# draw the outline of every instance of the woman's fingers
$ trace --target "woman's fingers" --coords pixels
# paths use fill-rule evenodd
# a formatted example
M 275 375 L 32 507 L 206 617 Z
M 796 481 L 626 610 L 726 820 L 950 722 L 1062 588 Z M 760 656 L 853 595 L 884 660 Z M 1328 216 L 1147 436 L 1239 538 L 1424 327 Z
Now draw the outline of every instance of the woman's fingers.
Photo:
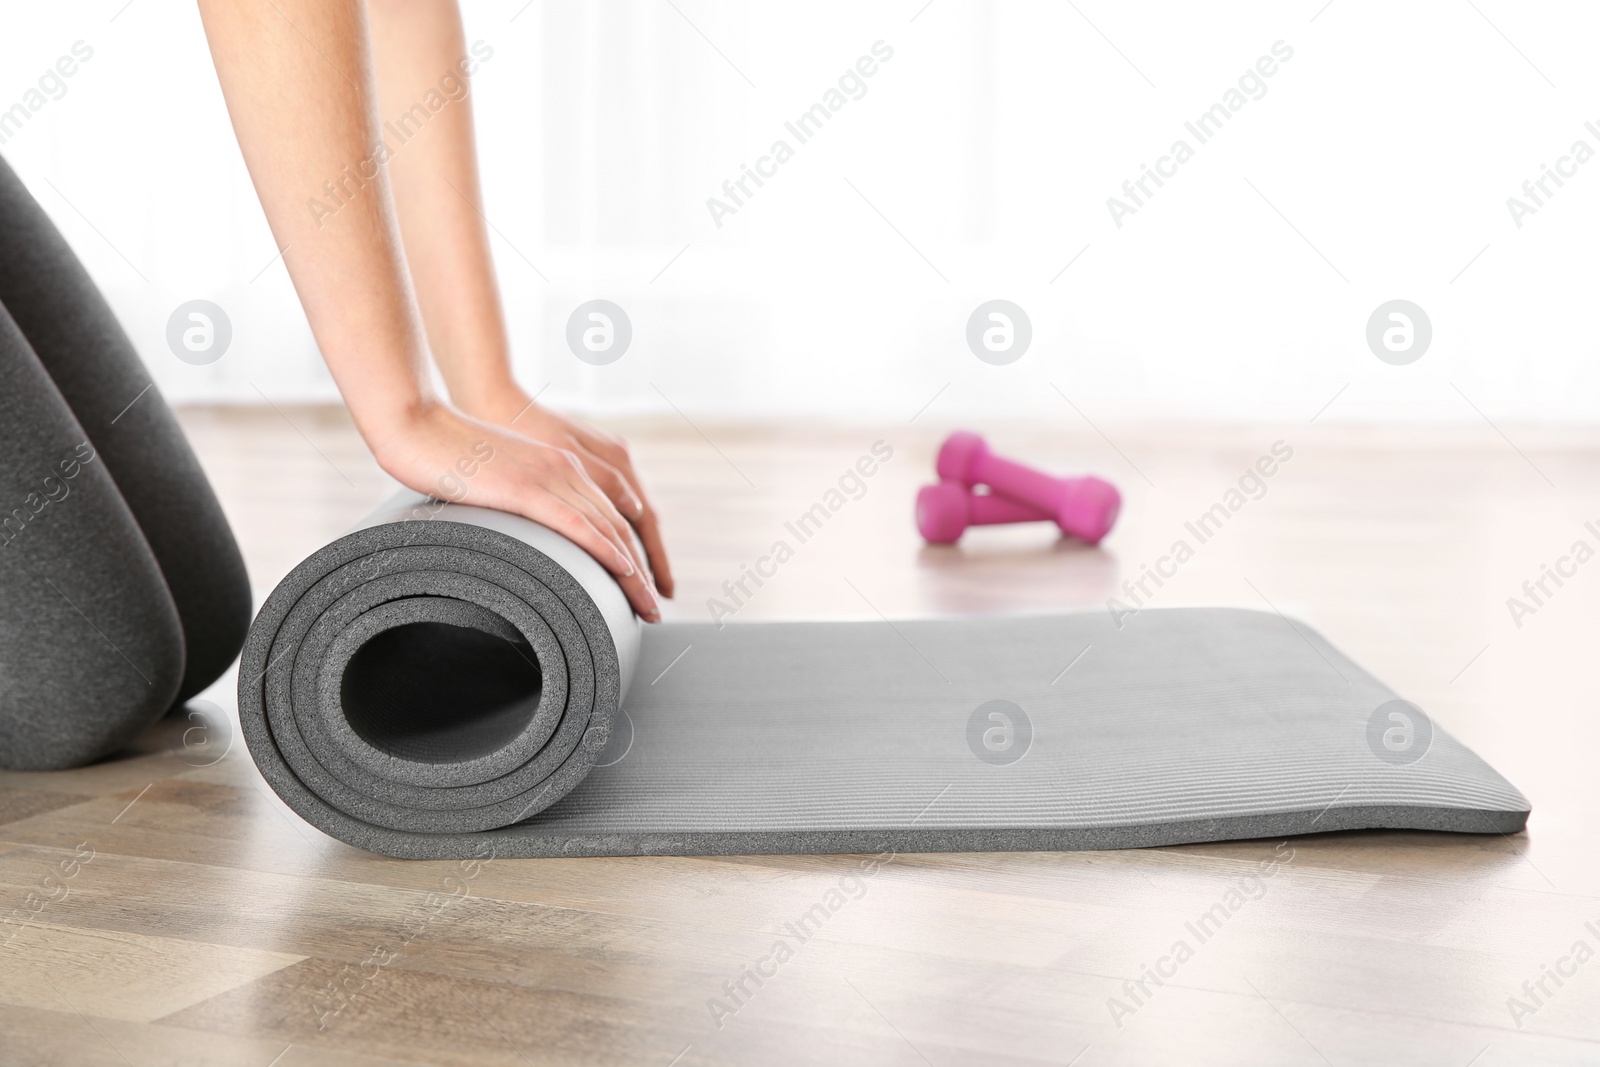
M 405 434 L 396 434 L 380 451 L 385 470 L 413 489 L 426 493 L 437 492 L 440 469 L 452 478 L 462 455 L 479 455 L 481 447 L 492 441 L 494 448 L 452 500 L 516 513 L 552 528 L 592 556 L 616 578 L 634 609 L 648 621 L 659 621 L 660 611 L 644 552 L 627 521 L 585 471 L 582 460 L 570 450 L 495 429 L 442 406 L 423 412 Z M 394 439 L 405 443 L 394 448 Z
M 626 473 L 592 452 L 581 450 L 577 453 L 591 478 L 615 505 L 622 517 L 632 524 L 641 542 L 658 590 L 665 596 L 672 596 L 673 582 L 656 513 Z
M 522 457 L 540 506 L 528 507 L 525 493 L 516 493 L 518 511 L 557 530 L 591 554 L 617 578 L 637 611 L 651 621 L 659 620 L 659 606 L 632 540 L 624 534 L 625 525 L 604 514 L 597 502 L 609 508 L 609 503 L 584 474 L 574 454 L 548 445 L 534 445 Z
M 644 509 L 644 505 L 636 490 L 618 469 L 574 439 L 571 449 L 580 460 L 585 472 L 613 504 L 624 519 L 634 522 Z
M 575 460 L 563 493 L 559 487 L 551 487 L 615 544 L 621 545 L 629 557 L 634 573 L 618 577 L 619 581 L 637 611 L 649 621 L 659 621 L 660 609 L 646 561 L 633 537 L 629 526 L 606 496 L 584 472 Z
M 550 509 L 561 524 L 556 525 L 532 508 L 522 512 L 529 517 L 550 525 L 590 553 L 614 575 L 634 609 L 648 621 L 660 621 L 659 605 L 644 560 L 625 522 L 604 494 L 584 472 L 581 460 L 571 452 L 549 444 L 526 442 L 528 450 L 521 454 L 529 480 L 555 505 Z
M 585 499 L 614 530 L 616 535 L 636 562 L 644 566 L 646 561 L 633 535 L 632 529 L 627 520 L 610 495 L 590 475 L 586 460 L 579 448 L 564 453 L 569 459 L 568 480 L 571 487 Z M 602 470 L 607 470 L 604 464 L 598 464 Z
M 634 466 L 625 441 L 615 435 L 541 409 L 536 414 L 537 428 L 529 427 L 533 438 L 573 452 L 579 457 L 585 471 L 637 533 L 657 588 L 662 595 L 672 596 L 675 587 L 658 518 Z
M 657 515 L 648 501 L 640 481 L 633 469 L 631 457 L 621 441 L 592 432 L 580 433 L 575 434 L 578 454 L 591 477 L 606 493 L 637 531 L 652 569 L 657 587 L 663 595 L 670 597 L 675 589 Z
M 636 573 L 637 567 L 632 558 L 618 545 L 613 537 L 601 531 L 581 509 L 558 494 L 547 489 L 541 497 L 535 497 L 528 505 L 515 509 L 528 518 L 547 526 L 566 537 L 585 550 L 620 580 Z
M 567 537 L 607 567 L 623 590 L 634 610 L 647 621 L 654 622 L 660 619 L 659 603 L 643 573 L 630 556 L 617 545 L 614 533 L 604 532 L 605 520 L 578 494 L 576 500 L 564 499 L 560 492 L 551 492 L 548 506 L 528 509 L 528 517 L 544 524 Z
M 642 552 L 631 533 L 631 529 L 603 496 L 597 496 L 597 490 L 590 484 L 575 480 L 570 483 L 564 497 L 615 543 L 621 546 L 635 568 L 643 572 L 646 582 L 651 580 Z
M 675 585 L 656 513 L 650 505 L 645 504 L 638 519 L 633 522 L 652 568 L 656 586 L 663 596 L 672 597 Z

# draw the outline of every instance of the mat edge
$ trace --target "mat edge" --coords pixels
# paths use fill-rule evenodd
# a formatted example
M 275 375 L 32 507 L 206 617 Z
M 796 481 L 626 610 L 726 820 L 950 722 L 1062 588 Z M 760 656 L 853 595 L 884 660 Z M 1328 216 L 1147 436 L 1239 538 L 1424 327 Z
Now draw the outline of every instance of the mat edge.
M 1336 831 L 1391 829 L 1507 836 L 1524 831 L 1531 810 L 1494 810 L 1426 807 L 1370 806 L 1117 827 L 997 829 L 928 828 L 891 830 L 737 833 L 698 832 L 678 834 L 536 836 L 511 828 L 467 834 L 431 835 L 382 831 L 363 835 L 368 841 L 346 843 L 396 860 L 449 860 L 496 858 L 584 858 L 664 856 L 824 855 L 1081 851 L 1096 851 L 1294 837 Z

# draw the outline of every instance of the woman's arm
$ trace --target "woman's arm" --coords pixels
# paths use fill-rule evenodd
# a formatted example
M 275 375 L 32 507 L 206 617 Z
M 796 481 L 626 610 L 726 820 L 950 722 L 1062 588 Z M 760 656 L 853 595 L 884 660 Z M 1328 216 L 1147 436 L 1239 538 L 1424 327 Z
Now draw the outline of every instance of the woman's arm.
M 658 602 L 628 525 L 572 452 L 523 437 L 461 412 L 433 394 L 428 375 L 429 351 L 404 254 L 385 167 L 369 165 L 381 142 L 365 9 L 360 0 L 200 0 L 200 10 L 227 105 L 249 170 L 322 353 L 364 437 L 383 468 L 412 489 L 430 493 L 463 480 L 458 472 L 493 449 L 454 499 L 523 515 L 569 536 L 618 577 L 636 610 L 647 619 L 659 618 Z
M 461 66 L 470 56 L 456 0 L 369 0 L 378 93 L 383 115 L 398 128 L 431 89 L 450 102 L 403 127 L 409 139 L 397 147 L 389 169 L 405 249 L 432 352 L 456 406 L 467 413 L 577 454 L 589 475 L 639 531 L 660 592 L 670 597 L 673 584 L 657 520 L 622 440 L 534 404 L 513 379 L 507 330 L 481 206 L 472 105 Z

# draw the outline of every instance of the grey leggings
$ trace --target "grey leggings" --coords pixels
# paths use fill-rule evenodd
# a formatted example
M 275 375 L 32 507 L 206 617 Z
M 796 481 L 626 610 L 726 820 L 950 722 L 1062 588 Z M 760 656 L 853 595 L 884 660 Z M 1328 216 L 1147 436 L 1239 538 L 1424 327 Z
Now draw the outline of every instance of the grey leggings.
M 215 496 L 173 416 L 104 299 L 54 226 L 8 166 L 0 160 L 0 767 L 47 770 L 83 764 L 116 751 L 175 704 L 205 688 L 225 671 L 240 650 L 251 616 L 251 593 L 242 558 Z

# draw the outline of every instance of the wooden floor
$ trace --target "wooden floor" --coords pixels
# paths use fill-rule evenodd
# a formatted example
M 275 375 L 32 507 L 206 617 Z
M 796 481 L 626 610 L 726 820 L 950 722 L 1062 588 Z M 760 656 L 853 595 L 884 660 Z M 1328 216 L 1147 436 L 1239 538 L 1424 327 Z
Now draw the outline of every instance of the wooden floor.
M 865 490 L 739 612 L 738 618 L 905 616 L 1049 608 L 1099 609 L 1280 439 L 1294 456 L 1152 602 L 1274 607 L 1307 620 L 1490 761 L 1533 800 L 1529 832 L 1512 837 L 1370 831 L 1293 839 L 1291 860 L 1163 985 L 1129 986 L 1279 843 L 1268 841 L 1105 853 L 898 855 L 762 985 L 744 977 L 782 929 L 857 866 L 854 857 L 498 860 L 479 866 L 382 860 L 320 835 L 271 796 L 229 726 L 169 718 L 124 757 L 72 772 L 0 776 L 0 1063 L 10 1064 L 714 1064 L 1413 1064 L 1443 1067 L 1600 1063 L 1600 723 L 1599 562 L 1584 565 L 1517 626 L 1505 602 L 1600 524 L 1600 434 L 1487 428 L 1381 432 L 1318 425 L 1227 429 L 1010 426 L 996 444 L 1053 468 L 1101 471 L 1126 490 L 1122 526 L 1100 550 L 1060 543 L 1039 527 L 976 531 L 960 548 L 923 548 L 910 525 L 911 499 L 945 426 L 745 427 L 679 421 L 625 425 L 664 512 L 682 590 L 669 617 L 691 619 L 879 438 L 895 452 Z M 184 419 L 242 541 L 259 597 L 304 555 L 343 531 L 383 493 L 386 484 L 337 410 L 186 411 Z M 206 696 L 232 714 L 231 677 Z

